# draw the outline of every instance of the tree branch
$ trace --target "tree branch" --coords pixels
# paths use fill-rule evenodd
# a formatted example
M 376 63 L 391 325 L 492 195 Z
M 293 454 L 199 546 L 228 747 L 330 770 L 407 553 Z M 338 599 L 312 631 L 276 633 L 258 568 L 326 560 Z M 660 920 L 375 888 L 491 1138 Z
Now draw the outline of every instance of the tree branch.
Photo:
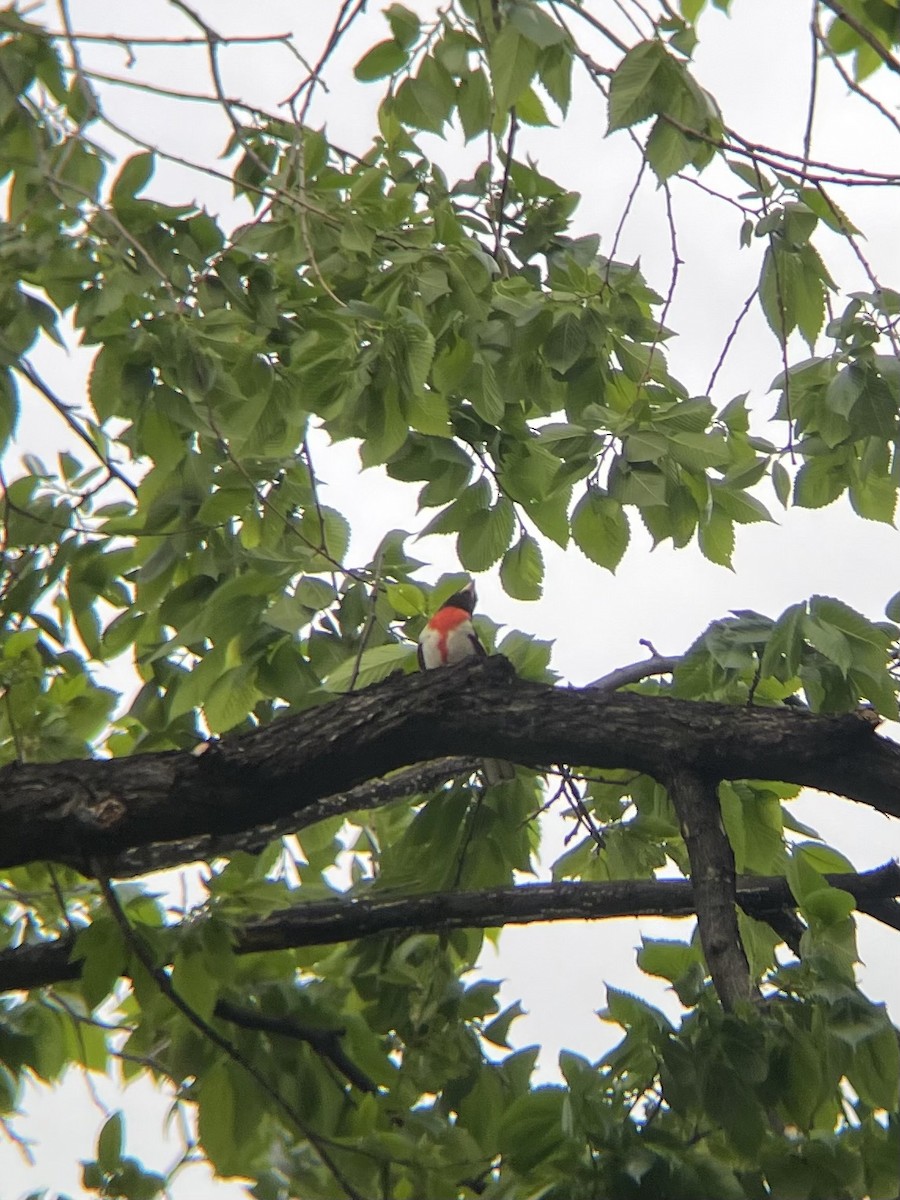
M 596 920 L 627 916 L 687 917 L 695 913 L 694 890 L 689 880 L 630 880 L 601 883 L 542 883 L 454 893 L 432 893 L 403 897 L 383 895 L 302 903 L 234 928 L 236 954 L 246 954 L 331 944 L 389 932 L 446 932 L 459 928 L 481 928 L 564 920 Z M 0 951 L 0 992 L 46 986 L 79 978 L 83 963 L 70 957 L 76 940 L 68 936 Z M 892 862 L 869 872 L 826 875 L 827 882 L 853 895 L 862 911 L 892 906 L 895 924 L 900 908 L 894 897 L 900 896 L 900 866 Z M 745 876 L 737 878 L 736 901 L 746 913 L 761 920 L 795 907 L 795 901 L 785 878 Z
M 714 703 L 550 686 L 519 679 L 506 659 L 494 656 L 434 672 L 400 676 L 253 730 L 187 751 L 166 751 L 108 760 L 75 760 L 54 764 L 9 764 L 0 773 L 1 869 L 46 859 L 68 863 L 89 874 L 89 860 L 99 856 L 113 875 L 116 857 L 144 845 L 210 836 L 221 837 L 276 822 L 301 811 L 310 822 L 322 818 L 329 798 L 408 765 L 452 755 L 498 756 L 535 768 L 555 761 L 602 769 L 629 768 L 665 781 L 679 767 L 713 779 L 762 778 L 805 785 L 839 794 L 900 817 L 900 746 L 874 733 L 869 712 L 828 716 L 789 708 L 744 708 Z
M 699 934 L 712 980 L 724 1009 L 729 1012 L 739 1001 L 751 999 L 754 991 L 747 959 L 740 936 L 736 912 L 736 882 L 734 854 L 723 825 L 715 780 L 678 768 L 667 781 L 667 788 L 679 818 L 690 863 Z
M 845 23 L 871 48 L 890 70 L 896 73 L 900 73 L 900 62 L 893 55 L 889 49 L 882 44 L 874 33 L 836 0 L 820 0 L 823 4 L 835 14 L 837 18 Z
M 430 793 L 455 777 L 474 774 L 481 764 L 475 756 L 443 758 L 396 771 L 381 779 L 374 779 L 349 790 L 328 797 L 307 808 L 289 813 L 276 821 L 225 834 L 204 833 L 182 840 L 170 842 L 155 842 L 128 850 L 113 860 L 111 873 L 117 878 L 127 878 L 194 861 L 206 861 L 238 852 L 258 854 L 271 842 L 284 835 L 297 833 L 323 820 L 377 808 L 394 800 Z
M 215 1015 L 242 1028 L 302 1041 L 308 1044 L 315 1053 L 328 1062 L 352 1084 L 362 1091 L 373 1093 L 377 1091 L 376 1084 L 348 1057 L 339 1040 L 346 1030 L 310 1026 L 289 1016 L 272 1016 L 242 1007 L 226 999 L 219 999 L 215 1006 Z

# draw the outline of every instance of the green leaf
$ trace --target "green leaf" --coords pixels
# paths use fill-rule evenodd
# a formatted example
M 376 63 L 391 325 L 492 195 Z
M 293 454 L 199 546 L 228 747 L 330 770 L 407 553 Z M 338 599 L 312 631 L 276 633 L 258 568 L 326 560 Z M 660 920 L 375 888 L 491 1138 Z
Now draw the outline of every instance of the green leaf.
M 457 99 L 459 119 L 463 129 L 466 143 L 487 130 L 491 123 L 492 112 L 490 87 L 486 74 L 479 68 L 462 77 L 457 87 Z
M 513 23 L 506 23 L 489 47 L 489 60 L 493 87 L 495 111 L 495 126 L 498 121 L 505 122 L 506 115 L 529 85 L 536 71 L 538 59 L 538 48 L 530 38 L 522 35 Z
M 753 496 L 745 491 L 728 487 L 723 484 L 713 484 L 712 492 L 715 504 L 718 509 L 737 523 L 752 523 L 760 521 L 771 521 L 772 518 L 765 506 Z
M 817 508 L 829 505 L 843 493 L 851 482 L 845 465 L 841 462 L 822 457 L 808 460 L 800 468 L 794 480 L 794 502 L 798 507 Z
M 587 334 L 579 316 L 574 313 L 566 313 L 556 321 L 543 346 L 543 352 L 547 362 L 557 370 L 564 373 L 579 359 L 587 345 Z
M 613 572 L 621 560 L 628 545 L 630 533 L 627 517 L 619 501 L 606 495 L 596 488 L 590 488 L 576 505 L 572 513 L 571 526 L 572 538 L 581 551 L 592 561 Z
M 777 497 L 783 508 L 787 508 L 789 503 L 791 492 L 791 482 L 789 474 L 785 468 L 781 463 L 776 461 L 772 464 L 771 475 L 773 486 Z
M 97 1148 L 97 1161 L 102 1170 L 108 1173 L 113 1171 L 121 1162 L 123 1146 L 123 1117 L 121 1112 L 116 1112 L 105 1122 L 98 1137 Z
M 242 1107 L 235 1092 L 231 1065 L 219 1063 L 206 1071 L 198 1086 L 198 1128 L 201 1143 L 218 1173 L 225 1176 L 239 1174 L 244 1166 L 242 1151 L 241 1120 Z
M 661 183 L 680 171 L 693 160 L 696 153 L 697 141 L 690 139 L 664 117 L 660 117 L 655 123 L 646 144 L 646 158 Z
M 211 733 L 221 734 L 243 723 L 248 719 L 261 695 L 256 683 L 255 669 L 247 664 L 228 669 L 213 682 L 203 702 L 203 711 Z
M 638 964 L 641 970 L 650 975 L 659 976 L 673 982 L 679 979 L 694 965 L 702 961 L 698 947 L 692 944 L 678 941 L 646 938 L 642 936 L 642 944 L 638 954 Z
M 393 3 L 383 12 L 389 23 L 395 40 L 404 48 L 409 48 L 419 35 L 421 24 L 419 16 L 414 12 L 399 3 Z
M 513 505 L 505 497 L 500 499 L 491 508 L 475 510 L 466 520 L 459 532 L 457 540 L 457 551 L 460 563 L 466 570 L 478 573 L 486 570 L 501 558 L 509 545 L 514 531 L 515 519 Z
M 880 475 L 874 472 L 868 472 L 859 481 L 852 484 L 849 489 L 849 498 L 854 511 L 862 518 L 893 525 L 897 504 L 897 483 L 887 475 Z
M 0 368 L 0 454 L 4 451 L 9 441 L 15 432 L 19 414 L 19 405 L 17 387 L 11 371 L 6 368 Z
M 372 47 L 354 66 L 354 75 L 360 82 L 369 82 L 395 74 L 405 66 L 408 60 L 408 50 L 393 38 L 381 42 Z
M 541 598 L 544 572 L 543 556 L 538 542 L 527 533 L 523 533 L 519 540 L 504 554 L 500 569 L 500 579 L 506 593 L 514 599 L 523 600 L 536 600 Z
M 134 204 L 136 193 L 144 188 L 153 174 L 155 167 L 155 155 L 149 151 L 136 154 L 126 160 L 119 172 L 112 186 L 111 199 L 113 207 L 118 210 L 127 209 Z
M 806 639 L 845 675 L 851 666 L 853 656 L 850 644 L 842 632 L 826 622 L 818 621 L 808 616 L 804 619 L 804 632 Z
M 389 601 L 393 609 L 399 616 L 406 618 L 426 614 L 427 610 L 425 595 L 421 588 L 414 584 L 407 582 L 388 583 L 385 590 Z
M 877 1034 L 864 1040 L 855 1048 L 851 1062 L 847 1070 L 847 1079 L 865 1104 L 891 1112 L 896 1110 L 898 1087 L 900 1083 L 900 1053 L 895 1030 L 885 1021 L 884 1026 Z
M 408 644 L 392 642 L 383 645 L 369 648 L 343 663 L 328 675 L 324 683 L 326 690 L 333 692 L 345 692 L 351 689 L 359 690 L 385 678 L 395 670 L 408 668 L 414 660 L 414 652 Z
M 501 1119 L 498 1142 L 499 1151 L 516 1171 L 527 1172 L 541 1164 L 545 1165 L 564 1149 L 563 1117 L 564 1091 L 558 1087 L 543 1086 L 513 1101 L 506 1110 Z
M 522 36 L 542 49 L 565 42 L 568 37 L 566 31 L 549 16 L 542 8 L 528 0 L 520 0 L 509 11 L 509 20 Z
M 730 568 L 734 545 L 734 527 L 732 519 L 716 507 L 706 519 L 701 518 L 698 529 L 698 541 L 702 554 L 712 562 Z
M 171 979 L 175 992 L 192 1010 L 205 1020 L 209 1020 L 212 1016 L 221 983 L 210 970 L 208 958 L 201 950 L 192 947 L 175 955 Z
M 779 340 L 784 340 L 797 326 L 806 340 L 812 347 L 824 320 L 826 285 L 830 280 L 823 263 L 811 245 L 804 245 L 797 249 L 773 239 L 765 253 L 760 280 L 760 302 L 767 321 Z
M 635 467 L 628 469 L 620 469 L 613 484 L 611 476 L 610 490 L 615 499 L 624 504 L 633 504 L 640 508 L 664 507 L 666 503 L 666 479 L 662 473 L 654 468 L 645 468 Z
M 615 71 L 610 84 L 608 132 L 629 127 L 642 122 L 657 111 L 656 93 L 659 75 L 666 70 L 668 54 L 660 41 L 645 41 L 629 50 Z

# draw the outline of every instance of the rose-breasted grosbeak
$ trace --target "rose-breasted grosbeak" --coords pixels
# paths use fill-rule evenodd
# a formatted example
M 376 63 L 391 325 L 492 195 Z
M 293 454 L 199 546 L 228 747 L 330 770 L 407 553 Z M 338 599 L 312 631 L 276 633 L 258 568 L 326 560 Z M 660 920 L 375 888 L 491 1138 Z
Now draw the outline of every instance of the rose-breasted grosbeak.
M 426 624 L 419 637 L 418 658 L 420 669 L 424 670 L 457 663 L 473 655 L 484 656 L 486 652 L 478 637 L 473 625 L 472 616 L 476 602 L 475 584 L 471 580 L 466 586 L 443 603 Z M 515 778 L 514 765 L 504 760 L 484 759 L 482 765 L 486 784 L 492 785 Z

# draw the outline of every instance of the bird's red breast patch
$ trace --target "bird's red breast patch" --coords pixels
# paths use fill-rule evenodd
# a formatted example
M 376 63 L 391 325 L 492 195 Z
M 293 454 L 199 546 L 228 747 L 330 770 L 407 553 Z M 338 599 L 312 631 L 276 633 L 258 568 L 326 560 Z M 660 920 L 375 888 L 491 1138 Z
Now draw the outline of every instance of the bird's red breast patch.
M 463 609 L 449 606 L 445 606 L 437 610 L 428 623 L 429 628 L 438 634 L 437 645 L 438 654 L 442 662 L 446 662 L 448 657 L 448 647 L 447 640 L 449 635 L 462 624 L 470 621 L 470 615 Z

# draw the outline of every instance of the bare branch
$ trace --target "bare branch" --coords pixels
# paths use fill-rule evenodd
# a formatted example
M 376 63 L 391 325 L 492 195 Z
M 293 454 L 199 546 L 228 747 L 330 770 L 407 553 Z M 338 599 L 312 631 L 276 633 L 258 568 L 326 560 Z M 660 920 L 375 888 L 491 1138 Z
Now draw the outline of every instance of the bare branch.
M 670 657 L 654 655 L 650 658 L 620 667 L 586 685 L 589 688 L 604 692 L 611 692 L 630 684 L 636 683 L 653 676 L 671 674 L 682 660 L 681 656 Z
M 377 934 L 420 931 L 446 932 L 459 928 L 486 928 L 538 922 L 577 920 L 601 920 L 626 916 L 685 917 L 695 913 L 695 893 L 689 880 L 627 880 L 602 883 L 563 882 L 532 884 L 454 893 L 443 892 L 409 896 L 384 895 L 301 903 L 235 928 L 235 951 L 239 955 L 337 943 Z M 0 992 L 36 988 L 80 977 L 81 961 L 72 959 L 73 938 L 68 936 L 0 951 Z M 900 866 L 893 862 L 866 873 L 827 874 L 828 883 L 854 895 L 861 911 L 890 906 L 900 913 Z M 796 907 L 787 882 L 783 877 L 744 876 L 737 879 L 736 901 L 747 914 L 765 920 Z

